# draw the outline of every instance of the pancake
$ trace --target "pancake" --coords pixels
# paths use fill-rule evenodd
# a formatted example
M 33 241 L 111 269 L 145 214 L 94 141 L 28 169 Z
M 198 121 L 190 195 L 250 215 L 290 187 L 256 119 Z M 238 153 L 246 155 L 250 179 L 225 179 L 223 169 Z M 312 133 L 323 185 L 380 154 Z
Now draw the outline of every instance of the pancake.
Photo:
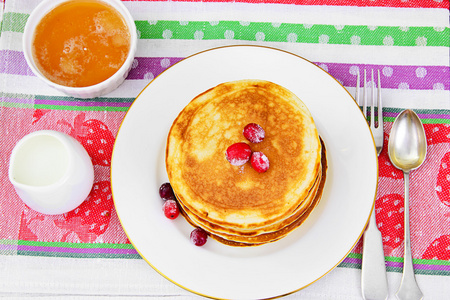
M 210 236 L 214 239 L 226 245 L 243 247 L 256 246 L 265 244 L 270 242 L 274 242 L 284 237 L 289 233 L 300 226 L 309 216 L 313 210 L 317 205 L 319 203 L 323 193 L 323 189 L 325 184 L 326 178 L 327 163 L 325 147 L 322 143 L 322 165 L 324 177 L 323 175 L 319 184 L 317 192 L 310 206 L 296 219 L 291 223 L 280 230 L 276 232 L 272 232 L 267 234 L 264 234 L 246 239 L 235 239 L 234 237 L 230 239 L 225 237 L 214 234 L 210 232 Z
M 296 216 L 291 223 L 286 224 L 278 230 L 257 235 L 252 236 L 242 235 L 239 236 L 222 234 L 215 231 L 207 230 L 212 238 L 224 244 L 232 246 L 248 247 L 249 246 L 256 246 L 279 240 L 298 227 L 305 221 L 321 199 L 326 179 L 327 162 L 326 157 L 326 151 L 322 142 L 322 163 L 323 175 L 318 183 L 316 192 L 312 201 L 304 211 L 300 215 Z M 188 215 L 183 209 L 182 214 L 191 225 L 195 227 L 201 227 L 205 229 L 205 227 L 200 225 L 192 220 L 192 215 Z
M 166 149 L 166 168 L 169 180 L 181 206 L 183 215 L 192 224 L 203 228 L 219 241 L 229 244 L 255 245 L 270 242 L 281 238 L 300 224 L 303 217 L 318 201 L 325 176 L 322 162 L 325 150 L 321 143 L 314 121 L 308 109 L 298 97 L 288 90 L 272 82 L 257 80 L 241 80 L 221 84 L 195 97 L 181 112 L 175 120 L 169 132 Z M 251 146 L 252 151 L 261 151 L 269 158 L 270 166 L 266 173 L 257 173 L 248 162 L 241 166 L 233 166 L 226 160 L 225 151 L 229 145 L 243 141 Z M 263 127 L 266 134 L 264 140 L 259 143 L 250 143 L 242 134 L 244 126 L 250 123 L 256 123 Z
M 179 200 L 180 205 L 189 217 L 192 222 L 198 226 L 203 228 L 217 235 L 227 237 L 236 236 L 235 239 L 239 239 L 241 237 L 245 239 L 252 236 L 256 236 L 265 233 L 276 232 L 293 222 L 303 214 L 308 209 L 315 199 L 322 178 L 321 171 L 308 195 L 288 218 L 282 220 L 262 228 L 255 228 L 248 230 L 239 230 L 231 228 L 226 228 L 210 222 L 208 219 L 204 219 L 194 214 Z

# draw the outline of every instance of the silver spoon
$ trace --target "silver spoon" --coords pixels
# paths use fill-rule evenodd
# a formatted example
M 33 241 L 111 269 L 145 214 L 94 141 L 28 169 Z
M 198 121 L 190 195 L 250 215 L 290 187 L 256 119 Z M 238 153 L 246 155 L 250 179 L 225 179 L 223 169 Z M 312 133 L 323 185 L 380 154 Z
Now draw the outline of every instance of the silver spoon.
M 411 250 L 409 214 L 409 172 L 419 167 L 425 159 L 427 146 L 425 132 L 422 124 L 419 118 L 412 110 L 406 109 L 396 119 L 391 130 L 388 146 L 388 153 L 391 161 L 395 167 L 402 170 L 404 174 L 405 195 L 404 198 L 404 259 L 403 274 L 400 286 L 396 294 L 397 298 L 401 300 L 409 300 L 422 299 L 423 295 L 417 284 L 414 273 Z

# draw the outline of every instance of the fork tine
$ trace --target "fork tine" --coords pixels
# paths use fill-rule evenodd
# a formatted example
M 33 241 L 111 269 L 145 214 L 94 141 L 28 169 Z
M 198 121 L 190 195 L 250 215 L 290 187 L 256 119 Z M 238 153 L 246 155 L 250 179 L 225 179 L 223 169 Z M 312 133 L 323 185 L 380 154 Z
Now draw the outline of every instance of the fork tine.
M 359 67 L 357 70 L 357 80 L 356 84 L 355 99 L 357 104 L 360 105 L 360 76 Z
M 375 127 L 375 90 L 374 85 L 375 87 L 374 75 L 373 68 L 371 71 L 371 88 L 372 96 L 370 116 L 370 120 L 369 125 L 370 123 L 372 127 Z
M 383 116 L 383 112 L 382 114 L 383 108 L 381 94 L 381 83 L 380 74 L 380 70 L 378 70 L 378 82 L 377 87 L 378 91 L 377 96 L 378 117 L 378 128 L 379 126 L 382 130 L 384 126 Z
M 364 79 L 363 96 L 363 112 L 364 116 L 366 119 L 367 121 L 367 89 L 366 72 L 366 68 L 364 71 Z

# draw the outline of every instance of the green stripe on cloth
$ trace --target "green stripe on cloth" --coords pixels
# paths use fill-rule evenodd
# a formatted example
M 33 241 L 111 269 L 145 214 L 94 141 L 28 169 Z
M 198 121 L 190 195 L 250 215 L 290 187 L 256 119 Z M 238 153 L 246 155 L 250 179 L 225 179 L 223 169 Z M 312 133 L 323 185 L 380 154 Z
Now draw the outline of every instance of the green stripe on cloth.
M 422 123 L 425 124 L 450 124 L 450 120 L 448 119 L 421 119 Z M 393 122 L 395 121 L 395 117 L 385 117 L 382 119 L 386 122 Z
M 84 102 L 93 102 L 93 101 L 101 103 L 132 103 L 134 100 L 134 98 L 127 97 L 121 98 L 113 97 L 115 98 L 103 97 L 93 98 L 83 99 L 65 96 L 42 95 L 41 95 L 35 95 L 34 97 L 37 101 L 41 100 L 58 101 Z
M 119 107 L 97 106 L 79 106 L 57 105 L 53 105 L 38 104 L 34 105 L 35 110 L 36 109 L 44 109 L 59 110 L 80 111 L 97 111 L 126 112 L 128 109 L 128 107 Z
M 1 239 L 0 240 L 0 245 L 17 245 L 18 241 L 17 240 Z
M 39 95 L 31 95 L 11 93 L 0 93 L 0 99 L 1 97 L 0 107 L 33 109 L 49 109 L 58 110 L 81 111 L 101 111 L 122 112 L 126 112 L 135 99 L 136 98 L 122 97 L 106 97 L 87 99 L 82 99 L 65 96 Z
M 440 109 L 414 109 L 414 110 L 424 124 L 450 124 L 450 110 Z M 383 118 L 384 122 L 394 122 L 397 115 L 403 111 L 403 108 L 383 108 Z
M 450 27 L 420 27 L 374 26 L 352 25 L 340 26 L 321 24 L 310 25 L 306 24 L 256 22 L 222 21 L 217 22 L 197 21 L 184 22 L 168 20 L 151 21 L 137 20 L 135 22 L 141 39 L 169 39 L 192 40 L 198 39 L 211 40 L 231 39 L 249 41 L 284 42 L 309 43 L 321 43 L 351 45 L 396 46 L 438 46 L 449 47 L 448 37 L 450 33 Z M 29 15 L 11 12 L 4 14 L 3 26 L 2 31 L 23 32 L 26 21 Z
M 338 26 L 317 24 L 312 26 L 305 24 L 277 24 L 258 22 L 245 23 L 236 21 L 222 21 L 214 23 L 199 21 L 190 22 L 166 21 L 151 22 L 139 20 L 135 22 L 141 39 L 196 39 L 211 40 L 230 39 L 252 41 L 281 42 L 314 43 L 372 45 L 401 46 L 440 46 L 449 47 L 448 39 L 450 28 L 416 27 L 390 27 L 386 26 L 374 27 L 355 25 Z
M 50 252 L 44 251 L 40 252 L 36 251 L 18 251 L 16 255 L 27 256 L 52 257 L 75 258 L 100 258 L 123 259 L 141 259 L 140 254 L 134 254 L 130 255 L 130 254 L 98 253 L 77 253 L 55 252 Z
M 2 23 L 2 31 L 23 32 L 24 30 L 25 25 L 29 16 L 28 14 L 17 13 L 13 13 L 11 12 L 9 13 L 4 13 Z
M 437 266 L 450 266 L 450 261 L 442 260 L 432 260 L 418 259 L 414 259 L 414 262 L 418 264 L 436 265 Z M 399 261 L 403 261 L 403 259 L 399 258 Z
M 446 276 L 450 276 L 450 261 L 440 260 L 436 260 L 414 259 L 413 262 L 415 266 L 415 271 L 417 274 L 432 275 Z M 362 261 L 362 254 L 351 252 L 337 267 L 360 269 Z M 396 272 L 401 273 L 403 270 L 403 257 L 385 257 L 386 270 L 389 272 Z
M 59 242 L 55 242 L 33 241 L 19 240 L 17 241 L 9 241 L 14 245 L 38 246 L 45 247 L 53 247 L 76 248 L 92 248 L 99 249 L 97 248 L 108 249 L 135 249 L 131 244 L 117 244 L 95 243 L 79 243 Z
M 4 101 L 3 100 L 0 104 L 1 107 L 16 108 L 34 108 L 34 106 L 33 104 L 25 103 L 16 103 Z
M 349 253 L 347 257 L 350 258 L 360 259 L 362 258 L 362 254 L 360 253 L 356 253 L 352 252 L 350 253 Z
M 61 257 L 80 258 L 110 258 L 133 259 L 140 259 L 140 256 L 131 244 L 120 244 L 98 243 L 80 243 L 58 242 L 26 241 L 22 239 L 8 245 L 0 245 L 0 250 L 17 251 L 11 255 L 30 256 Z

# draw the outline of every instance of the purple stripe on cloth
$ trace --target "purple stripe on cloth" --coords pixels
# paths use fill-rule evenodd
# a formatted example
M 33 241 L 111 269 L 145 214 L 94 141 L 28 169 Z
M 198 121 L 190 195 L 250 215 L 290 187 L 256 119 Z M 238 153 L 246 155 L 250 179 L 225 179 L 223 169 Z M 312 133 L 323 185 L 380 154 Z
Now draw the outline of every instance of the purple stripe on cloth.
M 382 88 L 401 89 L 423 89 L 430 90 L 434 89 L 445 90 L 450 90 L 450 68 L 446 66 L 396 66 L 374 65 L 353 64 L 333 63 L 327 63 L 315 62 L 315 64 L 322 68 L 339 81 L 342 85 L 354 87 L 356 83 L 357 70 L 359 69 L 361 77 L 361 86 L 363 86 L 364 69 L 367 69 L 367 81 L 371 81 L 371 71 L 373 68 L 375 81 L 377 80 L 377 70 L 380 70 Z
M 356 86 L 356 79 L 357 69 L 362 75 L 364 69 L 377 71 L 380 70 L 381 78 L 381 86 L 384 88 L 399 89 L 425 89 L 430 90 L 435 89 L 446 90 L 450 90 L 450 68 L 443 66 L 394 66 L 372 65 L 333 63 L 327 63 L 315 62 L 315 64 L 322 68 L 339 81 L 342 85 L 352 87 Z M 152 79 L 169 67 L 183 58 L 138 58 L 135 59 L 135 63 L 127 79 Z M 370 73 L 366 79 L 370 81 Z M 361 75 L 361 85 L 363 80 Z
M 130 103 L 113 102 L 91 101 L 66 101 L 58 100 L 36 99 L 35 102 L 36 105 L 47 105 L 68 106 L 86 106 L 99 107 L 103 106 L 116 107 L 129 107 Z
M 10 74 L 15 75 L 19 75 L 34 76 L 25 59 L 23 52 L 10 50 L 1 50 L 0 55 L 2 58 L 0 61 L 0 73 Z
M 0 244 L 0 252 L 5 251 L 17 251 L 18 247 L 18 245 L 6 244 Z
M 357 264 L 361 264 L 361 259 L 355 258 L 347 257 L 341 262 L 346 263 Z
M 427 270 L 440 271 L 450 271 L 450 267 L 449 265 L 445 265 L 421 264 L 414 264 L 414 268 L 417 269 Z
M 32 246 L 21 245 L 17 246 L 17 251 L 27 251 L 42 252 L 75 253 L 90 254 L 88 253 L 97 254 L 101 253 L 126 254 L 135 254 L 137 253 L 135 249 L 127 249 L 105 248 L 81 248 L 59 247 Z
M 415 263 L 414 266 L 415 269 L 427 270 L 440 271 L 450 271 L 450 265 L 445 265 L 425 264 L 419 264 Z M 386 264 L 387 267 L 399 268 L 403 268 L 403 262 L 397 262 L 387 261 Z
M 414 264 L 414 268 L 424 270 L 443 271 L 450 271 L 450 265 L 446 265 L 426 264 Z M 361 264 L 361 259 L 357 258 L 346 257 L 343 261 L 343 263 L 356 264 Z M 403 268 L 403 262 L 400 262 L 386 261 L 386 265 L 387 267 L 398 268 Z
M 8 97 L 7 102 L 12 103 L 28 104 L 33 105 L 35 102 L 34 97 L 33 99 L 15 98 L 9 98 Z
M 162 57 L 151 58 L 145 57 L 136 57 L 132 67 L 127 78 L 128 79 L 146 79 L 151 80 L 161 73 L 169 67 L 176 63 L 180 61 L 185 58 L 177 57 L 166 58 Z
M 399 89 L 433 90 L 450 90 L 450 68 L 447 66 L 427 66 L 373 65 L 355 64 L 335 63 L 313 62 L 326 71 L 335 78 L 343 85 L 349 87 L 355 87 L 357 70 L 363 75 L 363 69 L 368 70 L 367 78 L 370 82 L 370 73 L 372 69 L 375 71 L 380 70 L 382 88 Z M 130 80 L 151 80 L 169 67 L 183 59 L 183 57 L 136 57 L 127 79 Z M 1 50 L 0 54 L 3 58 L 0 62 L 0 73 L 35 76 L 27 65 L 22 52 L 10 50 Z
M 422 114 L 418 113 L 418 116 L 422 119 L 450 119 L 450 115 L 442 114 Z M 393 112 L 385 111 L 387 112 L 383 112 L 384 117 L 390 117 L 394 118 L 397 117 L 400 112 Z

